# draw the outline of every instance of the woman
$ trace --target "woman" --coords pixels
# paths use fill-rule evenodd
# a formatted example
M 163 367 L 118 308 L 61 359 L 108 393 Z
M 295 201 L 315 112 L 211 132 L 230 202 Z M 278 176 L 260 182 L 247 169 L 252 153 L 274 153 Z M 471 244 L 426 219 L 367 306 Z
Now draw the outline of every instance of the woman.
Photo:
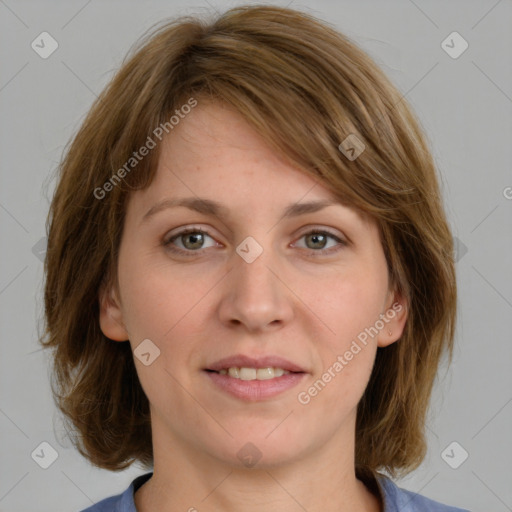
M 210 23 L 187 17 L 165 23 L 145 39 L 96 101 L 64 157 L 48 220 L 45 302 L 47 328 L 44 346 L 55 347 L 55 397 L 76 433 L 75 447 L 96 466 L 116 471 L 138 462 L 152 471 L 138 477 L 122 495 L 107 498 L 86 511 L 233 510 L 440 511 L 459 511 L 398 488 L 388 476 L 404 475 L 420 465 L 425 453 L 424 420 L 438 364 L 444 352 L 451 356 L 456 309 L 456 288 L 452 240 L 442 204 L 435 168 L 419 125 L 405 101 L 369 57 L 343 35 L 304 13 L 277 7 L 236 7 Z

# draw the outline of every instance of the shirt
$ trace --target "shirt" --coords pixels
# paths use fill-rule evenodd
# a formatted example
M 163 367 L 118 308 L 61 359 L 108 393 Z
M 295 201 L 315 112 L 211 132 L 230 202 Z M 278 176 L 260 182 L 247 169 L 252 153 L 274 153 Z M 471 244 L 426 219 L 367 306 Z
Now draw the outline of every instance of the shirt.
M 400 488 L 390 479 L 384 475 L 377 473 L 377 484 L 384 507 L 383 512 L 470 512 L 470 511 L 445 505 L 427 498 L 418 494 Z M 121 494 L 107 498 L 80 512 L 137 512 L 134 501 L 134 493 L 154 474 L 151 472 L 140 476 L 134 479 L 128 488 Z

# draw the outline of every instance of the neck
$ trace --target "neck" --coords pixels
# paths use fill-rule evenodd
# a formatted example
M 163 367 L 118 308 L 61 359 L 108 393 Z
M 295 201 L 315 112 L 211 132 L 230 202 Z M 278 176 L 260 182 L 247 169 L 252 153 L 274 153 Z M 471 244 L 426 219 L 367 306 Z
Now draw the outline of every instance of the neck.
M 330 511 L 345 512 L 356 510 L 363 512 L 382 512 L 382 502 L 355 475 L 353 442 L 343 442 L 342 436 L 317 449 L 314 454 L 279 464 L 258 464 L 250 468 L 219 459 L 180 440 L 173 440 L 153 423 L 153 445 L 162 448 L 154 453 L 154 466 L 153 475 L 135 494 L 135 503 L 138 512 L 157 510 L 164 512 L 199 512 L 214 511 L 233 512 L 241 510 L 245 512 L 273 512 L 277 510 L 284 512 L 295 512 L 301 508 L 310 512 Z

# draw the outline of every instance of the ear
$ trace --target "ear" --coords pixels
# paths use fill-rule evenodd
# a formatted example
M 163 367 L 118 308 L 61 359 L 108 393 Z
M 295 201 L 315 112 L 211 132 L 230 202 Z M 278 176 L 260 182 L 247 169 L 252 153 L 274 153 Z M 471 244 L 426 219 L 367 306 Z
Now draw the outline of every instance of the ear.
M 109 287 L 102 285 L 99 292 L 100 318 L 100 327 L 104 335 L 110 339 L 116 341 L 126 341 L 130 338 L 124 324 L 122 312 L 119 299 L 113 286 Z
M 379 331 L 377 343 L 379 347 L 386 347 L 399 340 L 403 332 L 408 315 L 409 306 L 405 298 L 399 292 L 393 292 L 388 294 L 388 298 L 381 316 L 384 327 Z

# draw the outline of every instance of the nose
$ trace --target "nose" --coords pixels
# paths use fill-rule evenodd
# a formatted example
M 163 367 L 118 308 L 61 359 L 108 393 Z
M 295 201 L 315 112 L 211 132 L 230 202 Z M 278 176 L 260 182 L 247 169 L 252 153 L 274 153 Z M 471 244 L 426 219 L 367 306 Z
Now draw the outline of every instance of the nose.
M 250 258 L 246 259 L 237 253 L 233 253 L 233 265 L 224 282 L 224 287 L 219 312 L 220 320 L 226 325 L 235 326 L 244 326 L 247 331 L 266 331 L 270 329 L 281 328 L 291 320 L 294 312 L 293 303 L 293 294 L 277 259 L 270 248 L 266 248 L 252 262 Z

